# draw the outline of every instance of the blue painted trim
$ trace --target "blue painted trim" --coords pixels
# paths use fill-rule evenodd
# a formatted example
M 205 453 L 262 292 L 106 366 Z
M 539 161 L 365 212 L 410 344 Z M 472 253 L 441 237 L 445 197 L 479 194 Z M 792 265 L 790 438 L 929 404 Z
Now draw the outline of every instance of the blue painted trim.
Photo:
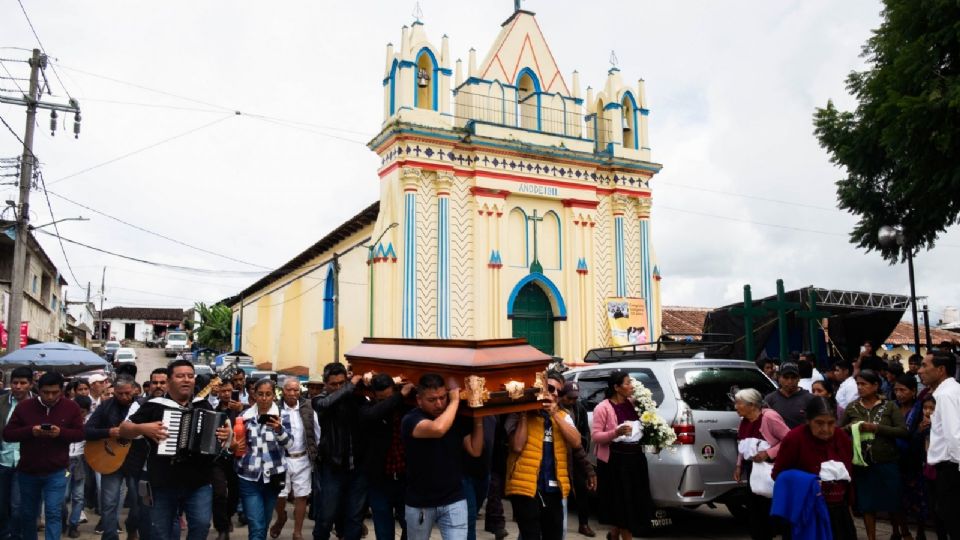
M 575 104 L 579 105 L 583 105 L 584 101 L 582 98 L 564 98 L 567 99 L 571 99 Z
M 234 350 L 238 351 L 242 349 L 240 341 L 242 329 L 241 328 L 241 318 L 239 313 L 235 320 L 234 331 Z
M 540 286 L 552 301 L 551 303 L 554 310 L 554 320 L 565 320 L 567 317 L 566 307 L 561 294 L 559 290 L 551 280 L 541 273 L 531 273 L 526 276 L 517 283 L 511 292 L 508 300 L 507 309 L 508 318 L 513 317 L 514 303 L 521 289 L 529 283 L 533 282 Z
M 396 61 L 395 59 L 392 65 L 390 74 L 389 78 L 390 90 L 390 107 L 389 105 L 390 116 L 393 116 L 395 112 L 396 88 L 396 73 L 398 65 L 397 59 Z
M 417 299 L 416 278 L 416 193 L 406 192 L 404 199 L 404 210 L 405 214 L 404 225 L 404 258 L 403 281 L 402 330 L 402 337 L 407 338 L 416 338 L 416 332 Z
M 415 62 L 407 60 L 403 60 L 399 62 L 399 66 L 401 69 L 404 68 L 415 68 L 418 66 Z
M 439 65 L 432 51 L 427 47 L 423 47 L 416 53 L 414 66 L 419 70 L 419 62 L 423 54 L 427 54 L 433 66 L 431 79 L 432 93 L 432 97 L 431 110 L 438 111 L 438 95 L 439 83 L 437 79 L 437 75 L 440 69 Z M 413 78 L 414 92 L 414 107 L 419 107 L 419 88 L 416 73 Z
M 622 107 L 621 104 L 617 103 L 608 103 L 608 104 L 604 106 L 604 110 L 619 109 Z
M 439 68 L 438 71 L 442 74 L 446 76 L 451 76 L 453 75 L 453 71 L 451 69 L 445 68 Z
M 639 125 L 637 115 L 638 108 L 637 103 L 631 91 L 626 91 L 624 94 L 624 98 L 629 98 L 631 104 L 632 116 L 633 138 L 634 140 L 633 149 L 639 149 Z
M 328 269 L 324 286 L 324 299 L 323 297 L 324 308 L 323 329 L 326 330 L 334 328 L 334 301 L 335 279 L 333 265 L 331 262 Z
M 538 78 L 535 72 L 530 67 L 525 67 L 516 74 L 515 80 L 517 83 L 523 78 L 524 74 L 529 76 L 534 85 L 534 94 L 536 94 L 537 101 L 536 108 L 536 116 L 537 132 L 542 131 L 542 120 L 541 97 L 541 86 Z M 517 126 L 521 128 L 522 122 L 518 109 L 517 120 Z M 519 86 L 516 85 L 518 97 L 517 103 L 518 108 L 522 106 L 519 99 Z
M 640 219 L 641 261 L 641 272 L 642 294 L 644 300 L 647 313 L 647 334 L 650 341 L 656 340 L 654 325 L 654 319 L 652 311 L 653 307 L 653 297 L 652 275 L 649 244 L 649 220 L 645 219 Z
M 649 114 L 649 109 L 643 108 L 638 109 L 643 116 L 648 116 Z
M 450 265 L 449 200 L 449 196 L 439 196 L 438 201 L 438 245 L 437 296 L 437 337 L 441 339 L 449 339 L 451 323 L 450 304 Z
M 616 291 L 618 297 L 624 297 L 628 295 L 627 286 L 625 256 L 625 241 L 623 225 L 623 216 L 615 216 L 615 258 L 616 280 Z
M 516 86 L 507 84 L 502 82 L 498 80 L 488 80 L 476 77 L 468 77 L 463 83 L 454 90 L 458 90 L 464 86 L 469 84 L 472 85 L 483 83 L 488 84 L 500 83 L 503 87 L 516 89 Z

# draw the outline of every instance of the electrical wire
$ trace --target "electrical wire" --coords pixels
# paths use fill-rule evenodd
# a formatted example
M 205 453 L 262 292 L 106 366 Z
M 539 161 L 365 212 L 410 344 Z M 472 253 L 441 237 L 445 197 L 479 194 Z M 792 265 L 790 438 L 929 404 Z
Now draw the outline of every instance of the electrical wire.
M 63 181 L 96 169 L 116 162 L 151 149 L 161 145 L 213 126 L 235 116 L 233 112 L 220 118 L 189 130 L 148 145 L 86 168 L 55 180 L 51 181 L 51 186 Z
M 59 243 L 66 264 L 71 276 L 78 287 L 81 282 L 76 276 L 66 253 L 62 238 L 60 235 L 56 218 L 53 211 L 49 195 L 47 191 L 45 182 L 41 171 L 37 168 L 36 173 L 39 178 L 41 187 L 42 187 L 45 199 L 55 233 Z
M 22 0 L 17 0 L 32 32 L 38 43 L 42 52 L 49 58 L 38 34 L 23 4 Z M 49 63 L 59 83 L 67 95 L 71 100 L 73 99 L 69 91 L 64 84 L 57 71 L 53 63 Z
M 271 270 L 271 268 L 239 259 L 189 244 L 180 240 L 164 235 L 134 224 L 104 212 L 51 191 L 50 195 L 110 219 L 139 231 L 155 236 L 174 243 L 200 252 L 250 266 L 267 270 Z
M 7 74 L 19 91 L 20 93 L 25 94 L 22 88 L 18 83 L 17 80 L 11 72 L 7 67 L 5 63 L 5 59 L 0 59 L 0 65 Z

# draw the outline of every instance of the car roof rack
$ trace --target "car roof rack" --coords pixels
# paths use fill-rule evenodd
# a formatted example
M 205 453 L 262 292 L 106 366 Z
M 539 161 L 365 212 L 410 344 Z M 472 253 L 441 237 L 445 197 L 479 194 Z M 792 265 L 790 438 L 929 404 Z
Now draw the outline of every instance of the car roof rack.
M 734 336 L 730 334 L 708 333 L 700 334 L 664 334 L 656 341 L 643 344 L 633 344 L 621 346 L 598 348 L 589 350 L 584 357 L 584 362 L 593 363 L 609 363 L 639 360 L 686 359 L 697 357 L 726 358 L 733 352 Z

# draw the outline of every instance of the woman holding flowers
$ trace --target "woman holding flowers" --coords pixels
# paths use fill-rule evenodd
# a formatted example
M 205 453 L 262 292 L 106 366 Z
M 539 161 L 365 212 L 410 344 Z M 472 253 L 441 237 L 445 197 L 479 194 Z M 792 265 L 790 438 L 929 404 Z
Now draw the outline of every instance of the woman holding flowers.
M 633 401 L 634 391 L 634 381 L 626 371 L 617 370 L 610 374 L 608 381 L 607 398 L 595 408 L 591 433 L 596 453 L 599 490 L 601 505 L 601 522 L 611 525 L 611 530 L 607 535 L 608 540 L 622 539 L 627 540 L 649 528 L 652 506 L 646 457 L 630 423 L 641 420 Z M 630 439 L 632 434 L 633 443 L 618 438 Z
M 790 430 L 782 418 L 775 410 L 763 407 L 763 396 L 756 389 L 741 389 L 734 396 L 736 411 L 742 419 L 738 429 L 738 457 L 733 479 L 738 482 L 749 481 L 754 463 L 773 463 L 779 450 L 780 444 Z M 769 540 L 776 535 L 770 519 L 771 498 L 754 493 L 752 489 L 748 501 L 750 537 L 754 540 Z

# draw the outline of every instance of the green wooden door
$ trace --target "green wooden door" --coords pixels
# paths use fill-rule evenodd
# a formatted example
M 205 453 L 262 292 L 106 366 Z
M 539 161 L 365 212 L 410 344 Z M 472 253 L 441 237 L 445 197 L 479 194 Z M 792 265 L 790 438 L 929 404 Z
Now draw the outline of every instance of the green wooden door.
M 514 337 L 523 337 L 532 345 L 544 353 L 550 355 L 554 355 L 554 324 L 552 310 L 549 299 L 542 289 L 533 283 L 528 283 L 519 292 L 514 302 L 512 325 L 512 332 Z

